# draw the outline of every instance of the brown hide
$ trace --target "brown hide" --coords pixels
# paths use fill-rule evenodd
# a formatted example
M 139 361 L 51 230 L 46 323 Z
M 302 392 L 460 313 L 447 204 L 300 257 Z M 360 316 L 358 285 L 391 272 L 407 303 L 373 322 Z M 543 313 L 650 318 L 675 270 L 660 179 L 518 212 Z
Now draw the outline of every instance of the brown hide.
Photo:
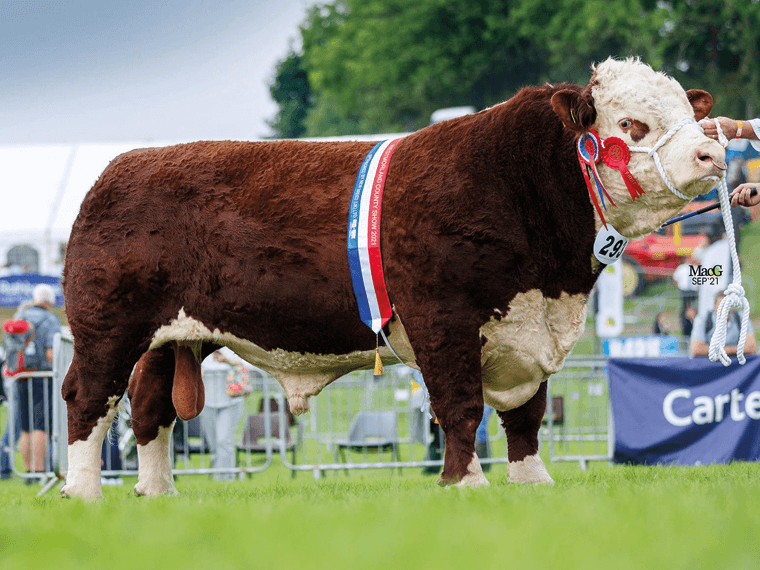
M 374 336 L 358 319 L 348 268 L 345 240 L 348 205 L 358 167 L 373 143 L 312 143 L 287 141 L 267 143 L 207 142 L 130 152 L 113 161 L 85 200 L 72 233 L 66 267 L 67 306 L 75 333 L 86 341 L 89 330 L 102 328 L 103 316 L 92 310 L 128 306 L 142 353 L 155 329 L 176 317 L 180 308 L 212 329 L 219 328 L 267 349 L 333 354 L 374 347 Z M 390 297 L 401 317 L 432 309 L 427 300 L 436 299 L 434 311 L 455 312 L 479 327 L 497 307 L 504 311 L 515 293 L 538 287 L 547 297 L 590 291 L 594 281 L 589 262 L 594 234 L 593 215 L 574 154 L 573 135 L 565 130 L 549 104 L 552 93 L 565 86 L 526 89 L 508 102 L 488 111 L 430 127 L 402 140 L 393 159 L 384 196 L 382 228 L 383 260 Z
M 87 438 L 108 397 L 122 393 L 134 363 L 145 353 L 156 330 L 177 317 L 180 309 L 210 329 L 232 334 L 267 350 L 330 355 L 375 349 L 375 335 L 360 321 L 348 267 L 346 232 L 349 203 L 359 165 L 374 143 L 205 142 L 131 152 L 114 159 L 85 199 L 68 244 L 64 283 L 69 322 L 76 340 L 76 363 L 63 384 L 69 407 L 69 442 Z M 381 232 L 383 263 L 389 297 L 403 323 L 431 393 L 431 401 L 447 435 L 447 480 L 462 477 L 472 456 L 472 440 L 483 411 L 479 328 L 495 314 L 506 314 L 514 295 L 537 288 L 548 298 L 590 292 L 597 276 L 590 263 L 595 232 L 593 212 L 575 154 L 574 135 L 555 114 L 550 99 L 559 91 L 581 98 L 581 87 L 565 84 L 524 89 L 509 101 L 482 112 L 428 127 L 401 140 L 393 156 L 384 193 Z M 171 360 L 165 347 L 147 358 L 135 383 L 135 406 L 155 420 L 140 424 L 140 442 L 154 439 L 158 425 L 169 426 L 174 415 L 167 413 Z M 173 400 L 180 417 L 189 417 L 202 408 L 202 386 L 183 351 L 177 353 Z M 539 394 L 532 405 L 542 414 L 544 402 Z M 157 395 L 150 394 L 149 382 L 157 382 Z

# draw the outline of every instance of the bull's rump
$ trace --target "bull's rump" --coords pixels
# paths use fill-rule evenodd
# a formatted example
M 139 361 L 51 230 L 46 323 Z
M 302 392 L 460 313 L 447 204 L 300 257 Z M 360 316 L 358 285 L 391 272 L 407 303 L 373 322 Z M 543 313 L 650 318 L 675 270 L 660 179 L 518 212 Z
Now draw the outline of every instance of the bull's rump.
M 110 164 L 84 200 L 68 246 L 64 283 L 69 319 L 75 336 L 80 323 L 97 326 L 92 308 L 107 299 L 105 311 L 123 320 L 128 314 L 142 325 L 140 343 L 145 344 L 156 329 L 177 317 L 180 309 L 212 330 L 218 329 L 246 339 L 263 348 L 316 353 L 344 353 L 372 348 L 375 337 L 360 321 L 352 289 L 346 251 L 346 228 L 349 204 L 356 173 L 372 143 L 311 143 L 286 141 L 265 143 L 201 142 L 171 147 L 139 150 L 120 156 Z

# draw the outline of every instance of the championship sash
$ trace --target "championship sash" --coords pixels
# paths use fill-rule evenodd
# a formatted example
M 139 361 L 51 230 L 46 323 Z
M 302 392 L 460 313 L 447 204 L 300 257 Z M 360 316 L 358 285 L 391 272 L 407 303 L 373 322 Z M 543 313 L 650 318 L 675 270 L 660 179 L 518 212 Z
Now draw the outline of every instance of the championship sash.
M 361 320 L 377 334 L 392 316 L 392 310 L 385 285 L 382 264 L 380 240 L 380 227 L 383 189 L 393 152 L 400 139 L 379 142 L 367 155 L 361 165 L 354 188 L 349 211 L 347 246 L 349 264 L 355 296 L 358 304 Z

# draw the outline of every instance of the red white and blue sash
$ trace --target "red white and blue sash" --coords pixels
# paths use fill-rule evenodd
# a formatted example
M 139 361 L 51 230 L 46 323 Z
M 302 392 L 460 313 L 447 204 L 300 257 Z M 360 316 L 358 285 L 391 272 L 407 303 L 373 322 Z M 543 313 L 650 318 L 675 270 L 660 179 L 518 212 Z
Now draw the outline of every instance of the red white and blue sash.
M 354 188 L 349 211 L 347 248 L 351 275 L 355 295 L 359 308 L 361 320 L 377 334 L 392 316 L 392 310 L 385 285 L 382 264 L 380 241 L 380 226 L 383 190 L 392 155 L 400 139 L 379 142 L 367 155 L 361 165 Z

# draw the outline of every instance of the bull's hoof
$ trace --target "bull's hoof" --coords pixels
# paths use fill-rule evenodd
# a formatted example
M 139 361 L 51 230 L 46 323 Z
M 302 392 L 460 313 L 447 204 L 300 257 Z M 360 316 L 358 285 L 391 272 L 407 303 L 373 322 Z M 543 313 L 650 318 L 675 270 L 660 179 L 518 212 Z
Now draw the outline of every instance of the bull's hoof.
M 97 489 L 78 486 L 67 483 L 62 486 L 60 493 L 62 498 L 79 498 L 88 502 L 94 502 L 103 498 L 102 491 L 99 484 L 97 485 Z
M 143 496 L 150 497 L 164 495 L 171 495 L 175 496 L 179 494 L 173 484 L 173 480 L 170 484 L 160 483 L 156 484 L 144 483 L 138 481 L 134 488 L 135 496 Z
M 456 477 L 446 478 L 442 475 L 440 475 L 437 481 L 437 485 L 446 488 L 450 487 L 455 486 L 463 479 L 460 477 Z
M 103 498 L 100 476 L 100 469 L 71 469 L 71 467 L 65 475 L 65 482 L 60 491 L 62 498 L 80 498 L 89 502 L 93 502 Z
M 442 473 L 438 480 L 438 485 L 446 487 L 453 486 L 460 487 L 471 487 L 490 486 L 489 482 L 483 473 L 482 469 L 476 455 L 474 453 L 472 459 L 467 468 L 467 472 L 464 476 L 446 477 Z
M 540 457 L 537 455 L 527 456 L 521 461 L 510 462 L 508 466 L 508 482 L 513 483 L 551 484 L 555 482 L 548 473 L 544 464 Z

